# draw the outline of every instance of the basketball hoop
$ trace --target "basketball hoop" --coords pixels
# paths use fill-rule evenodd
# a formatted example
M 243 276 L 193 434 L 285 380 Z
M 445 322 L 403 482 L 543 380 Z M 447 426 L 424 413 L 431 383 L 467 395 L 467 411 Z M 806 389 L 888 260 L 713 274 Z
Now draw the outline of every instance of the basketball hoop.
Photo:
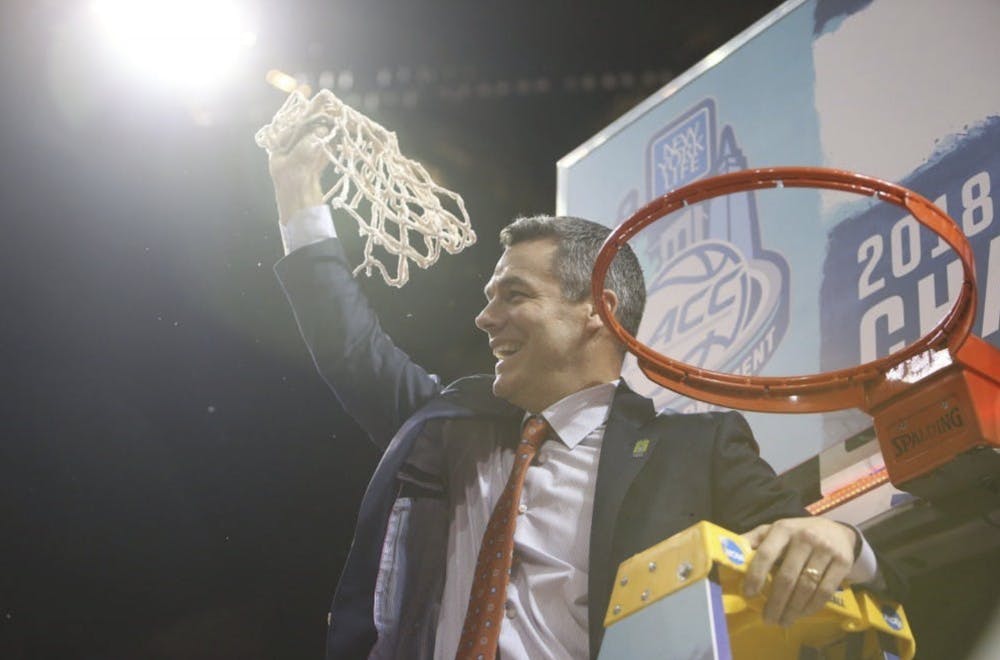
M 867 410 L 874 404 L 869 393 L 874 385 L 883 383 L 914 357 L 931 355 L 924 360 L 934 361 L 932 352 L 946 352 L 954 357 L 969 335 L 975 315 L 976 287 L 972 249 L 959 227 L 947 214 L 921 195 L 892 183 L 846 171 L 811 167 L 777 167 L 734 172 L 701 180 L 674 190 L 646 205 L 612 232 L 597 257 L 592 279 L 592 294 L 603 321 L 635 356 L 642 372 L 654 382 L 686 396 L 726 407 L 763 412 L 822 412 L 855 407 Z M 620 248 L 651 223 L 686 206 L 731 193 L 781 187 L 830 189 L 875 197 L 906 209 L 919 222 L 936 233 L 957 253 L 963 268 L 964 280 L 952 309 L 931 331 L 914 343 L 890 355 L 852 368 L 811 375 L 780 377 L 742 376 L 698 368 L 665 356 L 639 341 L 622 327 L 601 295 L 607 271 Z
M 611 233 L 598 255 L 592 278 L 592 294 L 603 321 L 636 357 L 640 368 L 652 381 L 686 396 L 722 406 L 762 412 L 823 412 L 854 407 L 871 414 L 889 478 L 895 485 L 927 499 L 947 497 L 980 484 L 995 484 L 1000 472 L 1000 350 L 970 333 L 977 299 L 972 249 L 956 223 L 926 198 L 901 186 L 850 172 L 821 168 L 783 167 L 734 172 L 688 184 L 646 205 Z M 965 277 L 952 309 L 932 330 L 911 345 L 889 355 L 849 369 L 802 376 L 780 377 L 739 376 L 695 367 L 664 356 L 640 342 L 619 324 L 602 295 L 605 277 L 615 255 L 628 240 L 657 219 L 686 206 L 729 193 L 777 187 L 824 188 L 875 197 L 908 210 L 918 222 L 935 232 L 958 254 Z M 885 482 L 881 474 L 852 495 Z

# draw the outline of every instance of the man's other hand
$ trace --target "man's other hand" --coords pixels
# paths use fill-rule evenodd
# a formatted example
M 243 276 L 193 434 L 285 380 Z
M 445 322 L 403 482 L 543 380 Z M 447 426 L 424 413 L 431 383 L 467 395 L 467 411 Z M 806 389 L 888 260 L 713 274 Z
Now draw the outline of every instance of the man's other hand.
M 269 157 L 269 170 L 274 186 L 280 221 L 284 223 L 297 211 L 323 203 L 321 179 L 330 162 L 325 150 L 325 142 L 330 133 L 330 123 L 325 113 L 324 101 L 320 95 L 310 102 L 309 117 L 291 139 L 291 144 L 288 149 L 271 153 Z
M 788 626 L 798 618 L 818 612 L 849 573 L 854 561 L 854 550 L 858 532 L 852 527 L 826 519 L 809 517 L 783 519 L 771 524 L 760 525 L 744 535 L 756 552 L 748 568 L 744 583 L 744 593 L 751 598 L 761 592 L 768 574 L 772 574 L 772 585 L 763 613 L 765 622 Z

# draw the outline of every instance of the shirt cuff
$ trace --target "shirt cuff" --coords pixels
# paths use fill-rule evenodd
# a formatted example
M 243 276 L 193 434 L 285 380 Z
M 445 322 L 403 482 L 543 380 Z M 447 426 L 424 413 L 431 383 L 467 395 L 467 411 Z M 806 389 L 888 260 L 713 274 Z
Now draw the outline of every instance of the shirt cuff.
M 861 540 L 861 548 L 847 577 L 847 581 L 853 584 L 864 584 L 872 581 L 878 576 L 878 570 L 877 559 L 871 547 L 860 530 L 852 525 L 852 526 L 858 534 Z
M 337 237 L 329 206 L 322 204 L 297 211 L 286 223 L 279 223 L 285 254 L 320 241 Z

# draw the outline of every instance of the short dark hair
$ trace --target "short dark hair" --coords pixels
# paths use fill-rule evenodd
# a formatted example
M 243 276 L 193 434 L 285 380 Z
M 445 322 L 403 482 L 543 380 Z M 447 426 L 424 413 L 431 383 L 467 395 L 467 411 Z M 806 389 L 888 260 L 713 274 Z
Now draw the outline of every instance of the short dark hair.
M 569 301 L 579 302 L 589 298 L 591 291 L 591 275 L 600 249 L 611 230 L 603 225 L 577 217 L 541 215 L 517 218 L 500 231 L 500 243 L 507 248 L 518 243 L 539 239 L 554 239 L 558 245 L 552 266 L 559 280 L 563 296 Z M 620 324 L 634 336 L 638 330 L 645 304 L 646 292 L 643 274 L 637 258 L 627 243 L 620 248 L 607 274 L 604 286 L 615 293 L 618 299 L 615 315 Z

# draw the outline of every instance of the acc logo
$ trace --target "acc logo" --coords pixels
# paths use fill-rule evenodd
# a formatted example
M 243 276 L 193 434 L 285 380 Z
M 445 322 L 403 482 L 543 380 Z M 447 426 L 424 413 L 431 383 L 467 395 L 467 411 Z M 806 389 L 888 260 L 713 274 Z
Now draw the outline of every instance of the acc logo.
M 903 629 L 903 623 L 901 618 L 894 608 L 885 605 L 882 609 L 882 614 L 885 621 L 892 630 L 898 631 Z
M 755 193 L 743 191 L 685 207 L 644 230 L 632 242 L 649 278 L 647 308 L 637 337 L 655 350 L 696 367 L 729 373 L 755 376 L 772 356 L 788 327 L 789 276 L 787 261 L 781 255 L 761 247 Z M 747 164 L 731 127 L 726 125 L 716 139 L 715 102 L 708 98 L 659 131 L 649 143 L 647 154 L 647 192 L 651 199 L 700 178 L 745 168 Z M 666 389 L 647 386 L 643 393 L 653 398 L 658 408 L 679 404 L 683 399 Z M 688 411 L 708 406 L 684 399 L 680 409 Z M 626 369 L 638 375 L 635 360 L 630 356 Z
M 735 564 L 739 566 L 745 564 L 745 556 L 743 551 L 736 542 L 729 538 L 723 537 L 721 540 L 722 549 L 726 557 Z

